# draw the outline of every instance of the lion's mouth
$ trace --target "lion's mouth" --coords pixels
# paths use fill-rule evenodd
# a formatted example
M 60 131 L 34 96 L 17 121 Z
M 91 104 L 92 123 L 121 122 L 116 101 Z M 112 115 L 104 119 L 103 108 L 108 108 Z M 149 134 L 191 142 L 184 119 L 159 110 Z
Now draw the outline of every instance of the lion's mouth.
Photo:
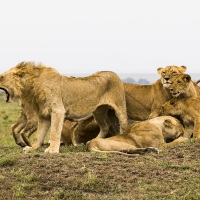
M 180 92 L 173 92 L 175 93 L 171 93 L 173 97 L 178 97 L 180 94 Z
M 165 88 L 169 88 L 171 85 L 171 83 L 170 82 L 166 82 L 163 84 Z
M 1 88 L 0 86 L 0 89 L 5 91 L 6 95 L 6 102 L 9 102 L 10 96 L 9 92 L 4 88 Z

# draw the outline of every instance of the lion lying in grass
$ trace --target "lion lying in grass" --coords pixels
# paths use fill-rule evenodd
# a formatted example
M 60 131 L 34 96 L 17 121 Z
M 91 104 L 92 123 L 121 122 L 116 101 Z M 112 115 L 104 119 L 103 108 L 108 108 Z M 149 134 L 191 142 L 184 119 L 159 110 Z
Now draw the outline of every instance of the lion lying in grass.
M 29 151 L 37 149 L 41 146 L 50 127 L 51 127 L 50 136 L 50 145 L 44 152 L 56 153 L 59 152 L 60 140 L 64 119 L 68 119 L 74 121 L 79 121 L 87 119 L 93 115 L 100 128 L 100 131 L 97 137 L 106 137 L 110 125 L 107 122 L 107 112 L 109 109 L 113 109 L 119 121 L 120 127 L 120 133 L 122 133 L 126 130 L 127 124 L 126 104 L 123 84 L 119 77 L 114 72 L 98 72 L 88 77 L 82 78 L 69 78 L 61 75 L 55 70 L 51 68 L 29 62 L 22 62 L 10 70 L 4 73 L 0 77 L 0 88 L 4 88 L 9 93 L 11 97 L 15 97 L 22 98 L 22 96 L 27 96 L 27 100 L 32 102 L 30 106 L 38 115 L 38 129 L 36 137 L 36 141 L 31 147 L 27 146 L 25 147 L 25 151 Z
M 92 139 L 89 143 L 87 148 L 91 152 L 111 151 L 112 152 L 122 152 L 131 154 L 135 153 L 138 154 L 142 154 L 149 151 L 159 152 L 156 148 L 162 148 L 172 146 L 187 140 L 186 138 L 181 137 L 184 133 L 184 129 L 180 122 L 176 119 L 170 116 L 163 116 L 140 122 L 135 124 L 130 127 L 129 131 L 125 134 L 118 135 L 107 138 L 98 138 Z M 170 139 L 174 141 L 167 143 L 165 141 Z
M 193 137 L 196 138 L 200 138 L 200 98 L 193 97 L 190 97 L 186 98 L 174 98 L 167 102 L 157 109 L 157 116 L 161 116 L 168 115 L 179 117 L 183 122 L 183 124 L 192 124 L 192 127 L 194 127 L 194 131 L 193 129 L 192 132 L 187 132 L 187 129 L 186 131 L 186 135 L 183 136 L 187 137 L 191 137 L 193 133 Z
M 183 73 L 187 70 L 185 66 L 177 67 L 179 66 L 168 66 L 164 68 L 158 68 L 157 70 L 158 72 L 161 76 L 161 78 L 151 85 L 144 85 L 136 84 L 124 83 L 127 110 L 128 118 L 132 120 L 140 121 L 148 119 L 150 115 L 156 108 L 160 106 L 165 102 L 171 99 L 172 97 L 171 92 L 170 94 L 169 88 L 171 85 L 173 81 L 178 75 Z

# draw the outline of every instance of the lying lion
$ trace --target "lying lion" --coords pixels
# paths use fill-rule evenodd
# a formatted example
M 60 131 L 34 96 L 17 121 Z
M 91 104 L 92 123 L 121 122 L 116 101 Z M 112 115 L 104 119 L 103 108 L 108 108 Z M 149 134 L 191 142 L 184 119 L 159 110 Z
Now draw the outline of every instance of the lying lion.
M 162 148 L 172 146 L 187 140 L 187 138 L 180 137 L 184 134 L 184 129 L 180 122 L 177 119 L 170 116 L 163 116 L 152 119 L 143 121 L 131 126 L 129 131 L 125 134 L 118 135 L 107 138 L 98 138 L 92 139 L 89 143 L 87 148 L 91 152 L 111 151 L 114 152 L 122 152 L 131 154 L 135 153 L 138 154 L 142 154 L 149 151 L 149 150 L 153 151 L 158 152 L 156 148 Z M 167 143 L 165 141 L 170 139 L 174 141 Z
M 100 127 L 100 131 L 97 137 L 106 137 L 109 128 L 109 124 L 107 124 L 107 113 L 109 109 L 113 109 L 119 121 L 120 127 L 120 133 L 122 133 L 126 130 L 127 124 L 126 104 L 123 84 L 119 77 L 114 72 L 98 72 L 88 77 L 82 78 L 70 78 L 63 76 L 53 69 L 40 65 L 36 65 L 30 62 L 22 62 L 15 67 L 4 73 L 0 77 L 0 88 L 4 88 L 9 93 L 11 97 L 16 97 L 21 98 L 26 95 L 28 100 L 32 102 L 30 106 L 38 115 L 38 129 L 36 137 L 36 141 L 31 147 L 27 146 L 25 147 L 25 151 L 29 151 L 37 149 L 41 146 L 50 127 L 51 127 L 50 136 L 50 145 L 44 152 L 56 153 L 59 152 L 60 140 L 64 119 L 68 119 L 74 121 L 78 121 L 85 120 L 93 116 Z
M 196 138 L 200 138 L 200 98 L 193 97 L 190 97 L 186 98 L 174 98 L 167 102 L 157 109 L 157 116 L 161 116 L 168 115 L 179 117 L 183 122 L 183 124 L 192 124 L 194 128 L 195 129 L 191 131 L 193 132 L 186 132 L 187 135 L 183 135 L 186 137 L 191 137 L 193 133 L 193 137 Z
M 173 97 L 179 97 L 177 96 L 184 97 L 198 97 L 200 96 L 200 92 L 199 87 L 196 83 L 191 80 L 191 76 L 187 74 L 180 74 L 173 82 L 170 87 L 170 93 L 171 93 Z

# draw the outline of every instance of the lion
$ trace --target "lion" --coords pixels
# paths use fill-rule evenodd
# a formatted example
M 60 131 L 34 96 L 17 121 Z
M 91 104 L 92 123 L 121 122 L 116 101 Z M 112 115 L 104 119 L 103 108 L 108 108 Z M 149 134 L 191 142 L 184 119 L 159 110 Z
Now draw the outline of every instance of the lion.
M 130 126 L 129 130 L 125 133 L 120 135 L 113 136 L 108 138 L 95 138 L 90 141 L 87 146 L 88 151 L 93 152 L 121 152 L 131 154 L 143 154 L 149 151 L 149 150 L 158 153 L 157 149 L 173 146 L 179 143 L 187 140 L 187 138 L 182 137 L 184 134 L 184 129 L 180 122 L 176 118 L 169 116 L 162 116 L 140 122 Z M 170 139 L 174 141 L 168 143 L 165 141 Z
M 58 153 L 59 151 L 61 132 L 64 119 L 67 119 L 73 121 L 80 121 L 85 120 L 93 116 L 100 128 L 100 131 L 97 137 L 106 137 L 110 125 L 107 122 L 107 113 L 109 109 L 113 109 L 119 121 L 120 129 L 120 133 L 122 133 L 126 130 L 127 124 L 127 117 L 125 96 L 123 83 L 122 82 L 118 75 L 113 72 L 106 71 L 98 72 L 90 76 L 82 78 L 70 78 L 63 76 L 54 69 L 40 64 L 37 65 L 32 62 L 22 62 L 15 67 L 4 73 L 0 77 L 0 87 L 6 89 L 10 96 L 20 98 L 23 96 L 27 96 L 28 102 L 31 101 L 30 105 L 38 115 L 38 128 L 36 136 L 36 140 L 32 147 L 27 146 L 23 149 L 28 152 L 40 148 L 49 129 L 51 126 L 50 135 L 50 146 L 44 151 L 51 153 Z
M 185 98 L 174 98 L 166 102 L 160 107 L 157 110 L 157 116 L 160 116 L 169 115 L 178 117 L 184 122 L 182 123 L 188 125 L 186 124 L 192 125 L 193 128 L 194 126 L 194 130 L 191 130 L 187 131 L 186 129 L 186 135 L 183 136 L 186 137 L 190 137 L 193 135 L 194 138 L 200 138 L 200 98 L 196 97 L 187 97 Z
M 170 87 L 170 93 L 171 93 L 173 97 L 198 97 L 200 96 L 200 92 L 199 87 L 196 83 L 191 80 L 191 76 L 187 74 L 180 74 L 173 82 Z
M 152 112 L 158 107 L 162 105 L 165 102 L 171 99 L 172 97 L 171 92 L 170 94 L 169 88 L 171 85 L 173 81 L 178 75 L 183 73 L 187 70 L 185 66 L 168 66 L 164 68 L 158 68 L 157 71 L 161 76 L 161 78 L 159 79 L 154 83 L 150 85 L 142 85 L 138 84 L 124 83 L 126 102 L 127 109 L 128 119 L 132 120 L 141 121 L 145 120 L 149 118 L 151 113 Z

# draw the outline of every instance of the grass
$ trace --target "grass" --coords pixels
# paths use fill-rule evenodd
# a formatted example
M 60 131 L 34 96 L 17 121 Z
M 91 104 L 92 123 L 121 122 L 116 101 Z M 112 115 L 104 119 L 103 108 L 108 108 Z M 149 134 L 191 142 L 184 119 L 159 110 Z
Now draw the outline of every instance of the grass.
M 20 109 L 17 102 L 5 103 L 5 97 L 0 95 L 0 135 L 0 199 L 28 199 L 59 200 L 57 199 L 78 200 L 137 200 L 144 200 L 148 199 L 155 200 L 160 199 L 165 200 L 200 200 L 200 140 L 193 140 L 161 151 L 159 155 L 150 153 L 143 156 L 130 157 L 117 154 L 101 153 L 88 153 L 85 145 L 76 147 L 72 146 L 60 146 L 60 154 L 48 154 L 44 153 L 45 146 L 35 152 L 24 154 L 22 148 L 16 145 L 11 133 L 11 126 L 17 119 L 20 113 Z

